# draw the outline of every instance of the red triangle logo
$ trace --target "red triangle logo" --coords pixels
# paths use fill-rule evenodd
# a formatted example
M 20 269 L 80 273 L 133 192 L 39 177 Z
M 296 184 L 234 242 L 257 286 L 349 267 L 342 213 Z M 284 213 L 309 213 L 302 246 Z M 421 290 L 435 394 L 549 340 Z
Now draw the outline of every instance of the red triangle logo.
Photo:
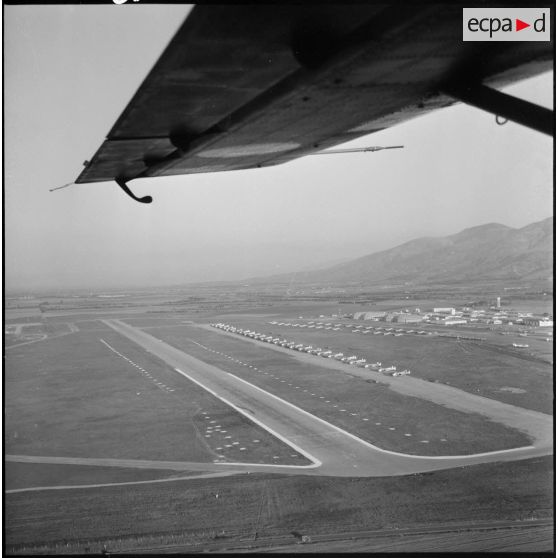
M 519 19 L 516 19 L 516 31 L 520 31 L 530 26 L 531 25 Z

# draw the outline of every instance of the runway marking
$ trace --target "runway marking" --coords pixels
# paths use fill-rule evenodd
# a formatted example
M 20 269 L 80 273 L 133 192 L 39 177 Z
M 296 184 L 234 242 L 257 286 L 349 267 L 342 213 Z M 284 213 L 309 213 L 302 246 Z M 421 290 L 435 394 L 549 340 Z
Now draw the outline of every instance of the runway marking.
M 219 395 L 213 390 L 200 382 L 185 372 L 175 367 L 174 370 L 210 393 L 262 428 L 294 449 L 299 453 L 303 455 L 312 462 L 310 465 L 297 466 L 293 465 L 283 465 L 284 467 L 299 468 L 316 468 L 322 465 L 322 462 L 311 454 L 271 428 L 225 398 Z M 239 380 L 244 381 L 233 374 L 227 373 Z M 257 386 L 252 386 L 258 389 Z
M 113 352 L 120 357 L 139 370 L 154 382 L 161 391 L 175 391 L 169 389 L 164 383 L 157 381 L 157 379 L 153 377 L 142 368 L 130 359 L 126 357 L 114 348 L 103 339 L 99 337 L 99 340 Z

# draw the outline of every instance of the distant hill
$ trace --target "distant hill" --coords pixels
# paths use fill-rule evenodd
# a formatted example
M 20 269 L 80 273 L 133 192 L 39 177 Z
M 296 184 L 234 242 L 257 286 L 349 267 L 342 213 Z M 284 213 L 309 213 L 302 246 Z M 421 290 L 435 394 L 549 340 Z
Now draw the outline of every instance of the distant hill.
M 272 279 L 287 279 L 299 282 L 356 283 L 370 284 L 391 282 L 421 284 L 475 282 L 485 280 L 528 280 L 532 282 L 552 282 L 553 268 L 553 217 L 518 229 L 495 223 L 473 227 L 447 237 L 426 237 L 410 241 L 396 247 L 323 269 L 278 276 Z

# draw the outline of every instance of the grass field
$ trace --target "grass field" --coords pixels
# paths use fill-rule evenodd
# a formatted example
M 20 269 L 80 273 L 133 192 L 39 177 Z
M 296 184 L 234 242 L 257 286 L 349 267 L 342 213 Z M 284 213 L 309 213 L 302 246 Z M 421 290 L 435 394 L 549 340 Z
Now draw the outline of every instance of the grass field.
M 5 330 L 4 339 L 5 345 L 9 347 L 17 344 L 40 340 L 44 338 L 50 338 L 66 334 L 71 332 L 70 326 L 66 323 L 57 323 L 45 321 L 34 323 L 26 324 L 24 320 L 14 324 L 5 324 Z
M 507 332 L 511 330 L 492 330 L 488 336 L 484 346 L 488 349 L 504 352 L 510 355 L 519 357 L 528 362 L 532 362 L 537 360 L 541 360 L 551 364 L 554 362 L 552 335 L 547 335 L 552 328 L 533 328 L 526 330 L 527 334 L 523 336 L 519 334 L 524 329 Z M 521 344 L 528 344 L 529 348 L 514 348 L 512 343 Z
M 219 535 L 230 540 L 252 537 L 257 530 L 259 536 L 287 535 L 293 531 L 311 535 L 316 534 L 470 521 L 509 520 L 553 517 L 553 458 L 547 457 L 507 463 L 488 464 L 418 475 L 364 479 L 267 475 L 248 475 L 157 484 L 82 490 L 8 494 L 5 499 L 7 552 L 31 552 L 42 544 L 45 552 L 83 552 L 86 547 L 97 553 L 105 543 L 109 550 L 133 550 L 135 546 L 181 542 L 211 542 Z
M 101 321 L 92 319 L 93 320 L 79 320 L 74 322 L 80 331 L 111 331 L 111 328 L 105 324 Z
M 133 459 L 174 460 L 209 462 L 216 460 L 239 462 L 266 462 L 280 464 L 306 464 L 307 460 L 290 448 L 201 388 L 183 378 L 159 360 L 116 332 L 102 332 L 102 339 L 115 350 L 108 347 L 96 332 L 81 332 L 51 340 L 14 348 L 6 356 L 6 381 L 5 450 L 7 454 Z
M 126 317 L 124 321 L 135 327 L 139 327 L 141 328 L 146 327 L 169 326 L 174 326 L 178 327 L 182 326 L 184 321 L 189 321 L 183 318 L 178 318 L 174 316 L 161 317 L 157 316 L 140 316 L 136 317 Z
M 5 333 L 4 336 L 4 343 L 6 347 L 9 347 L 20 343 L 23 342 L 20 335 L 16 335 L 11 333 Z
M 290 355 L 232 337 L 190 326 L 182 328 L 161 327 L 155 330 L 157 337 L 198 358 L 237 375 L 366 440 L 384 449 L 419 455 L 460 455 L 529 445 L 530 439 L 524 434 L 475 414 L 457 411 L 414 397 L 407 397 L 394 392 L 384 385 L 374 383 L 337 371 L 320 367 L 320 358 L 316 357 L 316 365 L 307 364 Z
M 78 465 L 42 464 L 6 462 L 4 466 L 5 482 L 5 490 L 12 490 L 33 487 L 56 486 L 63 486 L 141 481 L 174 477 L 179 476 L 185 476 L 203 474 L 199 471 L 191 472 L 184 471 L 176 472 L 166 470 L 132 469 L 116 467 L 109 467 Z
M 41 313 L 39 309 L 35 307 L 27 309 L 19 309 L 11 308 L 7 307 L 5 311 L 6 313 L 5 320 L 5 324 L 12 324 L 28 322 L 35 322 L 41 320 Z
M 485 346 L 481 343 L 430 336 L 403 336 L 399 337 L 369 334 L 365 335 L 352 333 L 349 328 L 343 328 L 339 331 L 287 327 L 269 324 L 269 320 L 236 320 L 230 317 L 231 324 L 316 347 L 326 348 L 349 355 L 355 354 L 372 362 L 380 361 L 385 365 L 394 365 L 401 369 L 410 369 L 414 376 L 430 381 L 444 383 L 469 392 L 533 410 L 551 414 L 553 409 L 552 386 L 552 365 L 518 357 L 490 345 Z M 501 389 L 507 387 L 520 388 L 522 392 L 514 393 Z

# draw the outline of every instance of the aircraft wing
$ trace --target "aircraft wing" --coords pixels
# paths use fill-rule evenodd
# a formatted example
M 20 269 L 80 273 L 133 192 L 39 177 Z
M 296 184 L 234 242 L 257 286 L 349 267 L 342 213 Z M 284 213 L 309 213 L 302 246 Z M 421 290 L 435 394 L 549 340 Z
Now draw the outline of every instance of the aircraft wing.
M 163 176 L 257 168 L 279 164 L 384 129 L 432 110 L 450 105 L 477 85 L 497 88 L 553 68 L 554 42 L 462 42 L 462 8 L 449 3 L 437 4 L 387 2 L 349 5 L 201 5 L 194 8 L 133 97 L 90 162 L 78 177 L 79 184 L 117 179 L 122 182 L 144 176 Z

